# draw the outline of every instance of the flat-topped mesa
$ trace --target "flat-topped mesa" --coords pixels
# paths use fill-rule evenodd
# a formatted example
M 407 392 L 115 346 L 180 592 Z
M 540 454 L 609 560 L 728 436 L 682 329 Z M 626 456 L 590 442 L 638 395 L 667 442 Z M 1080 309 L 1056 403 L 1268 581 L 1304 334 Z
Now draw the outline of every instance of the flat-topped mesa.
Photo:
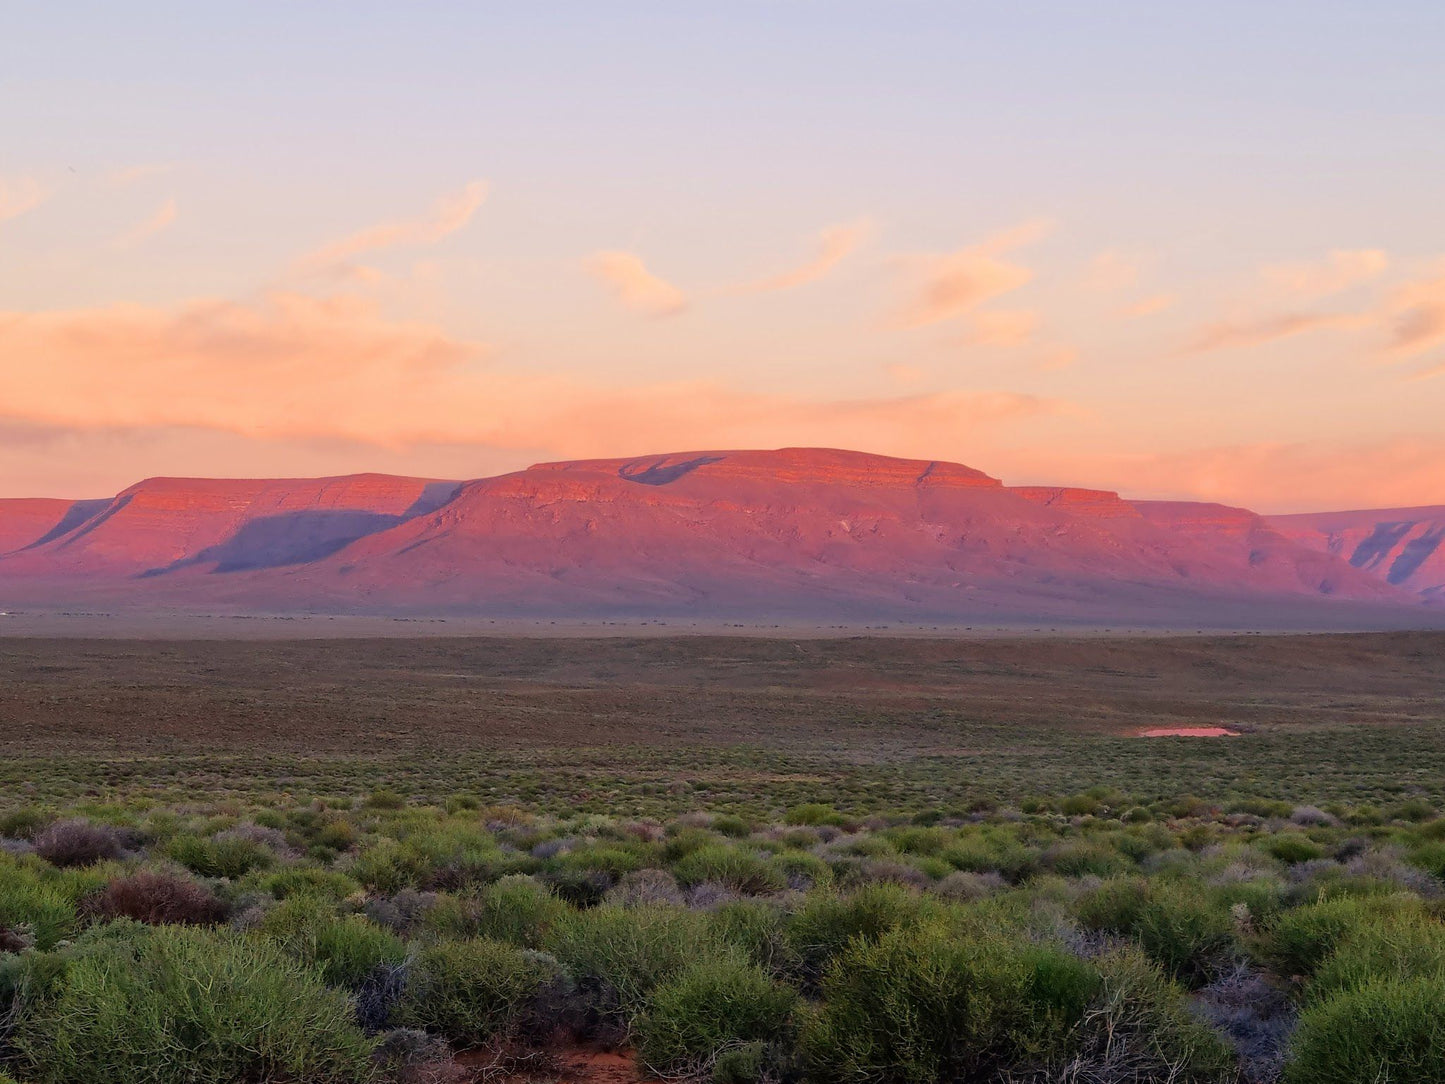
M 653 455 L 627 458 L 568 461 L 537 464 L 528 470 L 608 473 L 639 484 L 663 486 L 688 478 L 718 482 L 754 480 L 791 485 L 821 485 L 855 487 L 1002 488 L 1002 482 L 978 470 L 946 461 L 914 460 L 825 448 L 787 448 L 769 451 L 701 451 Z
M 1032 502 L 1080 516 L 1096 518 L 1141 518 L 1141 513 L 1132 503 L 1121 498 L 1118 492 L 1065 487 L 1029 486 L 1008 487 L 1009 492 L 1016 494 Z
M 436 509 L 455 494 L 459 483 L 372 474 L 311 479 L 219 479 L 156 477 L 134 484 L 109 501 L 73 502 L 70 514 L 54 517 L 59 525 L 36 532 L 19 555 L 33 561 L 49 560 L 48 569 L 68 573 L 103 568 L 144 575 L 186 564 L 210 560 L 228 567 L 255 567 L 270 562 L 313 557 L 343 543 Z

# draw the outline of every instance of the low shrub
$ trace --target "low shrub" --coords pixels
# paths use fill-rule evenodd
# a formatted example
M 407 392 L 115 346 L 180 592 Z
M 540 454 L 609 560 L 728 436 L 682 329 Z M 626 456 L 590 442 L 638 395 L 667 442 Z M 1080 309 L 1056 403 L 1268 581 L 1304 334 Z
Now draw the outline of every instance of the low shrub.
M 1420 910 L 1420 901 L 1412 896 L 1397 895 L 1381 897 L 1340 897 L 1302 906 L 1281 913 L 1258 938 L 1255 945 L 1256 954 L 1277 973 L 1285 977 L 1312 976 L 1321 963 L 1333 953 L 1350 933 L 1389 916 Z
M 547 891 L 546 887 L 528 876 L 514 875 L 500 880 L 482 890 L 478 896 L 464 899 L 446 897 L 427 915 L 428 928 L 454 936 L 478 937 L 501 941 L 527 948 L 541 948 L 548 930 L 570 912 L 568 905 Z
M 298 961 L 318 967 L 324 978 L 333 985 L 359 987 L 377 968 L 398 965 L 406 956 L 406 945 L 398 937 L 360 915 L 338 915 L 329 903 L 313 897 L 293 896 L 272 909 L 262 921 L 261 931 L 273 938 Z
M 751 1043 L 769 1044 L 782 1036 L 796 1000 L 795 992 L 773 980 L 755 965 L 732 959 L 713 959 L 693 964 L 655 990 L 638 1024 L 639 1057 L 648 1070 L 666 1077 L 711 1075 L 718 1054 L 730 1048 Z
M 1334 950 L 1319 967 L 1307 990 L 1310 999 L 1317 1000 L 1343 991 L 1361 988 L 1379 979 L 1396 979 L 1445 976 L 1445 927 L 1437 918 L 1414 912 L 1406 912 L 1361 923 L 1346 930 Z
M 111 826 L 92 823 L 83 819 L 70 819 L 53 823 L 36 834 L 33 841 L 36 854 L 52 864 L 61 867 L 90 866 L 102 861 L 118 859 L 124 854 L 125 849 L 121 833 Z
M 687 889 L 706 882 L 723 884 L 743 895 L 759 895 L 782 890 L 787 884 L 784 874 L 764 857 L 727 845 L 712 845 L 695 850 L 677 862 L 673 871 L 679 882 Z
M 44 880 L 33 870 L 15 865 L 7 866 L 0 865 L 0 927 L 10 932 L 13 943 L 32 944 L 43 950 L 53 948 L 58 941 L 73 936 L 79 924 L 76 905 L 53 884 Z
M 1341 990 L 1304 1010 L 1292 1046 L 1293 1059 L 1287 1064 L 1283 1079 L 1288 1084 L 1356 1084 L 1379 1081 L 1397 1081 L 1415 1084 L 1439 1084 L 1445 1080 L 1445 1025 L 1440 1008 L 1445 1002 L 1445 977 L 1436 975 L 1402 980 L 1381 979 L 1356 988 Z
M 815 986 L 833 960 L 855 939 L 873 940 L 898 927 L 915 925 L 940 913 L 940 905 L 900 886 L 885 884 L 863 886 L 847 894 L 817 893 L 809 896 L 788 923 L 786 934 L 789 944 L 799 960 L 805 982 Z
M 1233 943 L 1235 930 L 1228 908 L 1212 900 L 1208 894 L 1187 883 L 1150 882 L 1140 878 L 1122 878 L 1106 882 L 1079 899 L 1076 913 L 1086 929 L 1135 938 L 1148 955 L 1174 977 L 1198 984 L 1206 980 Z
M 570 913 L 549 930 L 543 945 L 590 995 L 596 1015 L 613 1024 L 628 1028 L 645 1007 L 652 990 L 704 956 L 719 951 L 704 914 L 656 905 L 627 908 L 604 905 L 585 911 Z
M 856 940 L 835 960 L 823 983 L 823 1007 L 809 1022 L 802 1041 L 811 1072 L 819 1080 L 876 1081 L 880 1084 L 932 1084 L 940 1080 L 982 1080 L 1010 1065 L 1064 1061 L 1071 1037 L 1099 989 L 1099 976 L 1088 964 L 1055 948 L 994 934 L 969 938 L 936 925 L 894 929 L 873 941 Z
M 504 1037 L 517 1028 L 532 1010 L 537 997 L 547 986 L 561 981 L 561 971 L 554 959 L 493 940 L 472 939 L 461 941 L 439 941 L 421 950 L 411 964 L 398 1015 L 401 1023 L 433 1032 L 460 1046 L 473 1047 Z
M 239 878 L 253 870 L 264 869 L 274 864 L 275 855 L 266 845 L 242 835 L 220 834 L 209 838 L 187 835 L 177 836 L 166 845 L 166 852 L 169 857 L 200 876 L 218 878 Z
M 91 912 L 104 919 L 127 918 L 150 925 L 172 924 L 193 925 L 212 925 L 225 920 L 229 913 L 229 906 L 207 887 L 189 877 L 167 871 L 150 869 L 138 871 L 128 876 L 112 879 L 101 893 L 87 903 Z
M 1072 1049 L 1064 1058 L 1046 1062 L 1037 1079 L 1097 1084 L 1145 1084 L 1167 1080 L 1177 1084 L 1233 1084 L 1237 1079 L 1235 1057 L 1227 1044 L 1211 1029 L 1194 1018 L 1183 991 L 1135 946 L 1125 946 L 1101 955 L 1093 961 L 1101 983 L 1077 1029 Z
M 0 992 L 13 998 L 15 1020 L 9 1041 L 19 1073 L 32 1084 L 73 1084 L 78 1081 L 104 1081 L 108 1084 L 232 1084 L 236 1081 L 290 1080 L 307 1084 L 351 1084 L 371 1078 L 371 1047 L 354 1025 L 349 1000 L 270 945 L 243 935 L 191 927 L 148 927 L 123 921 L 93 930 L 67 949 L 18 957 L 0 969 Z

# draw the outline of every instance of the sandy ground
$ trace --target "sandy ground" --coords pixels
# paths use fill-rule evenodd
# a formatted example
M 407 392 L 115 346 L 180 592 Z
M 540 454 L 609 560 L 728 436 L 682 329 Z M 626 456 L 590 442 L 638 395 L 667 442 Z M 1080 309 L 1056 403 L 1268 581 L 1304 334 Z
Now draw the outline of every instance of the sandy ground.
M 1036 624 L 912 624 L 901 622 L 846 624 L 756 621 L 746 622 L 676 618 L 638 619 L 532 619 L 465 617 L 419 617 L 311 614 L 206 614 L 187 612 L 131 612 L 0 610 L 0 637 L 168 640 L 282 640 L 463 637 L 476 636 L 583 638 L 614 637 L 730 636 L 817 639 L 869 636 L 979 639 L 1215 636 L 1220 634 L 1271 635 L 1445 629 L 1445 610 L 1396 611 L 1378 624 L 1343 622 L 1337 626 L 1305 628 L 1287 623 L 1246 627 L 1230 625 L 1185 626 Z

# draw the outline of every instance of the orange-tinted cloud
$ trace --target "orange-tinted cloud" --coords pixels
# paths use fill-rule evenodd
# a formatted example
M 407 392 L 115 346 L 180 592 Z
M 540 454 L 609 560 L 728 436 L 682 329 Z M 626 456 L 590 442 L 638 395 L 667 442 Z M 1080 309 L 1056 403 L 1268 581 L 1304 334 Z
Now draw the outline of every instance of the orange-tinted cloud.
M 1049 224 L 1036 220 L 998 234 L 977 245 L 946 254 L 911 257 L 904 260 L 915 280 L 911 299 L 898 316 L 897 323 L 905 328 L 915 328 L 957 318 L 970 313 L 986 302 L 1018 289 L 1033 280 L 1033 271 L 1002 258 L 1011 252 L 1036 241 L 1048 232 Z
M 1168 310 L 1177 304 L 1178 299 L 1176 295 L 1168 294 L 1160 294 L 1142 299 L 1125 307 L 1122 311 L 1122 315 L 1129 318 L 1142 318 L 1158 314 Z
M 4 178 L 0 176 L 0 222 L 18 217 L 41 205 L 48 197 L 49 193 L 45 187 L 32 177 Z
M 171 172 L 176 167 L 171 163 L 144 163 L 113 169 L 102 176 L 103 183 L 116 187 L 122 187 L 143 180 Z
M 813 259 L 795 268 L 736 287 L 734 293 L 767 293 L 784 291 L 814 282 L 824 277 L 857 248 L 871 232 L 871 223 L 864 221 L 857 223 L 831 226 L 821 232 L 817 242 L 817 253 Z
M 1323 261 L 1277 265 L 1264 268 L 1260 274 L 1267 284 L 1300 297 L 1317 298 L 1339 293 L 1377 277 L 1389 268 L 1388 254 L 1380 250 L 1333 250 Z
M 1394 293 L 1387 303 L 1384 318 L 1389 331 L 1388 353 L 1399 359 L 1408 359 L 1445 346 L 1445 274 L 1437 277 L 1406 284 Z M 1429 376 L 1445 371 L 1443 366 L 1427 370 Z
M 963 340 L 966 345 L 980 346 L 1013 347 L 1024 345 L 1031 341 L 1040 323 L 1040 314 L 1030 310 L 1001 310 L 975 312 L 970 319 L 970 328 Z
M 1253 347 L 1320 330 L 1354 330 L 1370 325 L 1371 317 L 1351 314 L 1307 313 L 1286 313 L 1236 322 L 1222 321 L 1206 326 L 1180 351 L 1184 356 L 1221 350 Z
M 1125 289 L 1138 283 L 1141 272 L 1141 261 L 1139 257 L 1116 249 L 1108 249 L 1095 256 L 1085 272 L 1083 283 L 1085 288 L 1102 292 L 1113 292 Z
M 1280 512 L 1395 507 L 1445 502 L 1445 439 L 1434 437 L 1403 437 L 1395 439 L 1353 443 L 1260 443 L 1210 448 L 1172 454 L 1114 458 L 1113 462 L 1080 460 L 1077 465 L 1078 476 L 1093 484 L 1123 489 L 1128 495 L 1152 497 L 1189 497 L 1247 507 L 1260 512 Z
M 176 200 L 172 198 L 167 200 L 156 212 L 143 221 L 119 235 L 115 240 L 116 247 L 129 248 L 165 230 L 175 221 L 177 214 Z
M 421 218 L 400 220 L 376 225 L 324 246 L 297 261 L 297 270 L 305 274 L 342 273 L 354 258 L 365 253 L 400 247 L 432 244 L 461 229 L 469 223 L 486 198 L 488 185 L 478 179 L 469 183 L 461 190 L 438 199 L 429 214 Z
M 929 455 L 991 425 L 1057 413 L 1065 408 L 1057 401 L 1003 391 L 960 391 L 879 399 L 819 400 L 741 391 L 710 381 L 678 381 L 617 387 L 566 376 L 508 370 L 487 362 L 486 347 L 450 337 L 431 325 L 387 319 L 372 303 L 349 297 L 319 298 L 276 292 L 251 303 L 199 300 L 172 311 L 126 306 L 47 313 L 0 313 L 0 354 L 11 363 L 0 411 L 18 423 L 69 430 L 141 431 L 184 428 L 224 432 L 265 440 L 339 440 L 383 447 L 442 444 L 490 449 L 526 449 L 564 456 L 627 454 L 648 448 L 803 443 L 843 444 Z
M 687 307 L 687 297 L 680 289 L 650 272 L 640 257 L 628 251 L 605 251 L 594 254 L 586 263 L 587 271 L 608 287 L 623 305 L 635 311 L 656 317 L 675 315 Z

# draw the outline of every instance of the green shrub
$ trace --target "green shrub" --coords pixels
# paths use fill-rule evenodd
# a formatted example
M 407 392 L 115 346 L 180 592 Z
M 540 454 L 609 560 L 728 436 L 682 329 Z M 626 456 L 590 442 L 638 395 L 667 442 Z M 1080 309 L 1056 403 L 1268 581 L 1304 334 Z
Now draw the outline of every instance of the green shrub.
M 732 959 L 713 959 L 694 964 L 657 988 L 637 1026 L 640 1059 L 652 1071 L 662 1076 L 699 1075 L 710 1070 L 718 1054 L 727 1048 L 747 1043 L 769 1043 L 781 1037 L 797 997 L 792 990 L 776 982 L 755 965 Z
M 1153 885 L 1149 899 L 1139 915 L 1134 933 L 1147 954 L 1175 978 L 1194 983 L 1206 981 L 1234 941 L 1234 927 L 1229 912 L 1219 906 L 1193 885 L 1166 883 Z
M 31 840 L 46 826 L 52 821 L 53 817 L 40 808 L 28 806 L 9 811 L 0 817 L 0 836 L 15 839 Z
M 344 899 L 360 890 L 360 885 L 352 878 L 342 873 L 308 866 L 301 866 L 279 870 L 262 876 L 255 882 L 258 888 L 279 900 L 283 900 L 296 895 L 307 895 L 338 900 Z
M 845 818 L 832 806 L 820 803 L 804 803 L 790 808 L 785 814 L 784 819 L 786 824 L 816 827 L 826 825 L 840 826 L 845 823 Z
M 1099 989 L 1079 1027 L 1066 1064 L 1047 1066 L 1055 1072 L 1040 1079 L 1135 1082 L 1171 1081 L 1177 1084 L 1231 1084 L 1238 1079 L 1234 1051 L 1210 1028 L 1194 1018 L 1183 990 L 1167 978 L 1160 968 L 1133 945 L 1102 954 L 1094 962 L 1101 980 Z
M 353 1025 L 351 1002 L 269 944 L 242 935 L 193 927 L 147 927 L 123 921 L 95 930 L 64 951 L 16 958 L 0 972 L 0 995 L 9 990 L 18 1011 L 10 1041 L 20 1074 L 33 1084 L 73 1084 L 82 1080 L 114 1084 L 233 1084 L 237 1081 L 293 1081 L 299 1084 L 350 1084 L 371 1079 L 370 1044 Z
M 983 1080 L 1000 1067 L 1063 1059 L 1076 1027 L 1099 989 L 1099 977 L 1090 965 L 1060 950 L 995 934 L 968 939 L 937 925 L 895 929 L 872 941 L 856 940 L 836 959 L 823 984 L 823 1006 L 804 1031 L 804 1049 L 812 1073 L 820 1080 L 875 1081 L 885 1084 L 932 1084 L 940 1080 Z
M 1340 897 L 1302 906 L 1282 913 L 1274 920 L 1257 941 L 1255 952 L 1281 976 L 1311 976 L 1323 961 L 1332 954 L 1350 933 L 1389 916 L 1420 910 L 1420 902 L 1417 897 L 1397 895 L 1385 897 Z
M 1436 918 L 1417 913 L 1406 912 L 1365 922 L 1348 929 L 1340 939 L 1336 950 L 1324 960 L 1307 989 L 1310 999 L 1316 1000 L 1347 990 L 1362 988 L 1377 980 L 1445 976 L 1445 926 Z
M 515 875 L 500 879 L 473 897 L 442 896 L 424 919 L 427 928 L 441 935 L 454 938 L 479 937 L 534 949 L 542 947 L 548 930 L 571 912 L 571 908 L 530 877 Z
M 539 953 L 526 951 L 497 941 L 476 939 L 461 941 L 441 941 L 422 949 L 412 964 L 398 1014 L 401 1023 L 438 1033 L 454 1044 L 469 1048 L 509 1034 L 533 1007 L 537 995 L 550 984 L 560 980 L 560 971 L 555 961 Z
M 253 870 L 266 868 L 274 863 L 274 854 L 261 843 L 239 836 L 222 835 L 206 838 L 190 835 L 176 836 L 166 845 L 166 854 L 198 875 L 216 878 L 238 878 Z
M 684 887 L 692 887 L 707 881 L 724 884 L 742 894 L 757 895 L 778 891 L 786 887 L 786 880 L 781 871 L 765 858 L 753 853 L 725 845 L 712 845 L 694 851 L 677 862 L 673 869 L 674 874 Z
M 1305 1009 L 1292 1043 L 1292 1060 L 1287 1064 L 1283 1080 L 1288 1084 L 1358 1084 L 1381 1081 L 1439 1084 L 1445 1081 L 1445 1019 L 1440 1008 L 1445 1002 L 1445 977 L 1439 975 L 1402 980 L 1382 979 L 1357 988 L 1342 990 Z
M 27 930 L 39 949 L 50 949 L 59 941 L 73 936 L 78 927 L 77 909 L 73 901 L 57 888 L 53 878 L 44 878 L 31 869 L 17 864 L 0 864 L 0 929 Z
M 1067 841 L 1049 849 L 1043 856 L 1044 863 L 1053 871 L 1063 876 L 1074 877 L 1092 876 L 1103 877 L 1118 875 L 1133 867 L 1133 863 L 1117 850 L 1102 841 L 1090 840 Z
M 586 911 L 570 912 L 547 932 L 544 945 L 576 980 L 596 993 L 600 1013 L 628 1026 L 644 1008 L 653 989 L 705 955 L 719 951 L 704 915 L 668 906 L 648 905 L 626 908 L 606 904 Z
M 765 901 L 741 900 L 723 904 L 710 915 L 713 932 L 720 943 L 738 950 L 754 963 L 771 974 L 782 976 L 796 976 L 801 962 L 787 936 L 786 917 L 781 908 Z
M 801 964 L 805 980 L 816 984 L 834 958 L 855 939 L 874 940 L 899 926 L 911 926 L 941 913 L 940 906 L 900 886 L 880 883 L 864 886 L 846 894 L 823 892 L 811 893 L 788 923 L 787 940 Z
M 1172 977 L 1198 982 L 1207 979 L 1215 962 L 1233 943 L 1234 929 L 1228 908 L 1213 900 L 1209 894 L 1188 883 L 1150 882 L 1140 878 L 1121 878 L 1104 883 L 1080 899 L 1076 908 L 1081 924 L 1090 929 L 1134 937 L 1152 960 L 1160 964 Z
M 1324 848 L 1300 833 L 1292 832 L 1270 837 L 1265 842 L 1264 849 L 1279 861 L 1292 865 L 1321 858 L 1325 853 Z
M 339 916 L 329 903 L 314 897 L 293 896 L 279 904 L 263 920 L 261 929 L 301 962 L 316 965 L 331 984 L 353 987 L 358 986 L 379 966 L 400 964 L 406 958 L 406 944 L 393 934 L 360 915 Z

